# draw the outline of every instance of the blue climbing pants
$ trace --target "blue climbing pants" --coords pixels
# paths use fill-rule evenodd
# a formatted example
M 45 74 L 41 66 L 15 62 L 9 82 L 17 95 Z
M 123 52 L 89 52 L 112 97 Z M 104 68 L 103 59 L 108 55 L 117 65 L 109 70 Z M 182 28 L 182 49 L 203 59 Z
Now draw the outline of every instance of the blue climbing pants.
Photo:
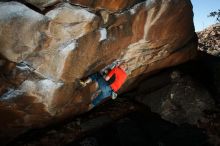
M 92 104 L 95 106 L 99 104 L 102 100 L 110 96 L 111 96 L 112 92 L 113 92 L 111 88 L 105 80 L 100 73 L 96 73 L 92 75 L 89 77 L 93 80 L 91 81 L 96 81 L 98 84 L 99 88 L 101 91 L 99 95 L 92 101 Z

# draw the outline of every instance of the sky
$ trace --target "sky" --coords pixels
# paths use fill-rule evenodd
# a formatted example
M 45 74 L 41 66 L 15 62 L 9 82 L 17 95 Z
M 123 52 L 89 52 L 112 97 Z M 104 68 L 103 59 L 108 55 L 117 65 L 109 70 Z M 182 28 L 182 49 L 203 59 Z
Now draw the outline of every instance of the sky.
M 218 11 L 216 10 L 220 9 L 220 0 L 191 0 L 192 4 L 193 4 L 194 18 L 194 23 L 196 31 L 200 31 L 209 26 L 216 23 L 216 18 L 212 17 L 206 17 L 208 16 L 210 12 L 214 11 Z

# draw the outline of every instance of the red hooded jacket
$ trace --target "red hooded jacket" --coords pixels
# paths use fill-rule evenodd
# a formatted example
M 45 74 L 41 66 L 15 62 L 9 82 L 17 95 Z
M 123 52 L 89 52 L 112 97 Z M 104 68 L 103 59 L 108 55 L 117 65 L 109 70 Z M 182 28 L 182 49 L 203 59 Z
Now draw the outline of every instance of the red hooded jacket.
M 110 84 L 110 86 L 114 92 L 117 92 L 122 85 L 125 81 L 127 77 L 127 75 L 125 71 L 119 67 L 117 67 L 113 68 L 108 74 L 107 77 L 111 78 L 113 75 L 115 78 L 113 82 L 113 83 Z

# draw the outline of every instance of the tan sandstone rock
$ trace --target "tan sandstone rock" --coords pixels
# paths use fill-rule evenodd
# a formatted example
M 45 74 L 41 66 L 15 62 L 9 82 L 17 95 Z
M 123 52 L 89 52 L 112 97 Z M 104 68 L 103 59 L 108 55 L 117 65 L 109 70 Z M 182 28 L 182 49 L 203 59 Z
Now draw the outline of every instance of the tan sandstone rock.
M 144 1 L 134 5 L 137 1 L 114 1 L 108 4 L 107 1 L 98 1 L 92 1 L 89 5 L 93 5 L 92 9 L 72 5 L 65 3 L 58 5 L 44 15 L 40 14 L 17 2 L 8 2 L 0 3 L 0 52 L 2 60 L 0 81 L 3 83 L 0 87 L 0 115 L 7 113 L 7 118 L 0 120 L 0 133 L 4 133 L 0 137 L 10 139 L 32 128 L 41 127 L 87 111 L 91 96 L 94 91 L 94 86 L 89 86 L 80 90 L 77 86 L 78 79 L 89 75 L 98 71 L 116 59 L 123 60 L 127 62 L 129 66 L 129 73 L 128 80 L 123 87 L 123 91 L 131 88 L 143 74 L 148 75 L 157 70 L 184 62 L 194 57 L 197 45 L 194 29 L 192 15 L 192 7 L 189 0 L 158 0 Z M 103 10 L 100 15 L 93 12 L 93 8 Z M 71 1 L 73 3 L 81 1 Z M 82 1 L 86 3 L 90 1 Z
M 122 9 L 128 8 L 137 3 L 141 1 L 139 0 L 128 0 L 130 1 L 126 0 L 70 0 L 70 3 L 75 4 L 81 5 L 87 7 L 92 8 L 90 9 L 100 10 L 104 9 L 108 11 L 114 12 L 124 10 Z
M 44 16 L 38 13 L 19 3 L 15 2 L 3 3 L 4 2 L 0 3 L 0 12 L 1 10 L 0 19 L 0 49 L 0 53 L 9 60 L 13 61 L 14 62 L 18 62 L 23 60 L 36 49 L 38 48 L 43 38 L 42 29 L 45 27 L 44 24 L 47 23 L 47 18 Z

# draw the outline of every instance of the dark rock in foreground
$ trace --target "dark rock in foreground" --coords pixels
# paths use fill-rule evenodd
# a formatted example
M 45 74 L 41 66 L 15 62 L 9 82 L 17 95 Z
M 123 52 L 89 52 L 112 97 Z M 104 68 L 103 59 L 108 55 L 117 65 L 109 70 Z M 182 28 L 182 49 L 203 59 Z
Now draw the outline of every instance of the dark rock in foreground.
M 142 82 L 137 93 L 136 98 L 139 102 L 143 103 L 149 107 L 150 107 L 153 112 L 160 114 L 163 119 L 170 121 L 177 124 L 181 124 L 188 123 L 193 125 L 197 125 L 199 121 L 202 121 L 204 116 L 203 112 L 207 110 L 211 110 L 214 106 L 214 101 L 207 89 L 190 77 L 185 75 L 178 71 L 173 71 L 164 75 L 163 74 Z M 162 87 L 157 90 L 149 92 L 147 89 L 153 84 L 158 81 L 164 79 L 165 76 L 169 83 Z
M 88 113 L 80 116 L 75 119 L 63 124 L 44 131 L 39 136 L 35 132 L 27 133 L 21 138 L 13 142 L 17 145 L 33 144 L 33 146 L 53 144 L 67 145 L 65 144 L 80 146 L 87 143 L 97 146 L 119 145 L 146 145 L 146 143 L 153 145 L 172 146 L 210 146 L 219 144 L 220 122 L 219 90 L 220 85 L 215 83 L 220 79 L 218 75 L 220 72 L 219 67 L 220 59 L 210 56 L 206 57 L 172 68 L 164 70 L 146 79 L 134 90 L 122 95 L 117 99 L 110 102 L 104 102 L 101 106 L 96 108 Z M 135 103 L 134 99 L 139 101 Z

